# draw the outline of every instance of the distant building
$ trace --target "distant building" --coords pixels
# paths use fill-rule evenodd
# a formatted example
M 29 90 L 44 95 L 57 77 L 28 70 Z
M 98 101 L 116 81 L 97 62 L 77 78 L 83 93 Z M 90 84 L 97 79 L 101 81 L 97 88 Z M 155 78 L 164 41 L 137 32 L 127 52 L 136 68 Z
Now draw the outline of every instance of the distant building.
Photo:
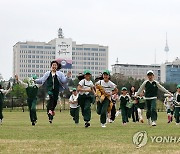
M 160 65 L 144 65 L 128 64 L 116 64 L 112 65 L 112 74 L 119 73 L 123 75 L 125 77 L 131 77 L 137 79 L 146 79 L 147 74 L 146 74 L 148 70 L 153 70 L 155 75 L 155 79 L 159 81 L 160 81 Z
M 13 75 L 18 74 L 21 80 L 31 76 L 36 73 L 37 77 L 42 77 L 43 74 L 50 69 L 50 62 L 55 59 L 62 60 L 61 64 L 68 67 L 70 69 L 64 68 L 61 70 L 66 74 L 68 70 L 72 70 L 72 76 L 73 80 L 78 74 L 83 72 L 85 68 L 86 69 L 90 69 L 94 78 L 100 74 L 98 73 L 108 68 L 108 46 L 104 46 L 96 44 L 76 44 L 76 42 L 69 38 L 64 38 L 62 33 L 62 29 L 59 29 L 58 34 L 58 38 L 56 38 L 47 43 L 45 42 L 17 42 L 13 47 Z
M 172 62 L 166 62 L 166 63 L 161 65 L 161 82 L 171 83 L 175 83 L 180 84 L 180 59 L 178 58 L 177 58 Z

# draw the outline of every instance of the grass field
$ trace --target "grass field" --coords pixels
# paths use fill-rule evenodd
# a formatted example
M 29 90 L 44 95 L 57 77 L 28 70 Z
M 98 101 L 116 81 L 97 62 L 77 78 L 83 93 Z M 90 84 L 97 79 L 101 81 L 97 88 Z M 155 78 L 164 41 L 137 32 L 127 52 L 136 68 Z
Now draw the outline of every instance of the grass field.
M 53 124 L 50 125 L 47 120 L 46 112 L 38 112 L 38 122 L 35 127 L 31 126 L 28 112 L 11 112 L 5 111 L 3 125 L 0 126 L 0 153 L 52 153 L 95 153 L 100 154 L 105 153 L 109 154 L 110 153 L 114 154 L 117 153 L 160 153 L 176 153 L 180 153 L 180 143 L 152 143 L 150 139 L 144 147 L 137 149 L 132 142 L 132 136 L 138 131 L 147 131 L 148 136 L 175 136 L 180 137 L 180 127 L 175 125 L 175 123 L 167 124 L 166 112 L 158 113 L 158 118 L 157 127 L 151 127 L 145 123 L 144 124 L 136 123 L 131 122 L 125 126 L 122 126 L 121 121 L 121 117 L 119 116 L 114 123 L 108 124 L 106 128 L 100 128 L 99 117 L 94 110 L 92 114 L 91 127 L 89 128 L 84 128 L 84 123 L 81 116 L 80 125 L 75 125 L 72 120 L 69 114 L 69 111 L 62 111 L 61 113 L 57 111 Z

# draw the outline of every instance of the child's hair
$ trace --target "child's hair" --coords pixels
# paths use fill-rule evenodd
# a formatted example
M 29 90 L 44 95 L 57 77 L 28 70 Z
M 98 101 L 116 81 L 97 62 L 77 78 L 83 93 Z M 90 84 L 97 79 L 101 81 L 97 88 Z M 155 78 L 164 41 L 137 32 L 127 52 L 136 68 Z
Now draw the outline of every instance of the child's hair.
M 0 83 L 0 89 L 3 89 L 2 85 Z
M 57 70 L 61 69 L 61 64 L 54 60 L 55 61 L 52 61 L 50 65 L 51 67 L 53 63 L 56 63 L 58 67 Z
M 77 77 L 79 81 L 80 81 L 85 78 L 84 75 L 85 74 L 79 73 L 79 75 Z

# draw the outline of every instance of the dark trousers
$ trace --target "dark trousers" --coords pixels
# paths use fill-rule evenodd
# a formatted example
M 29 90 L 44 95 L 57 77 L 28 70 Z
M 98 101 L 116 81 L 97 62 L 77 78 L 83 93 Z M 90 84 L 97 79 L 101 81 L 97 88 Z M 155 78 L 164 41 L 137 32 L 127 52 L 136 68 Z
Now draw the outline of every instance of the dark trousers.
M 70 114 L 73 118 L 73 119 L 77 125 L 79 122 L 79 107 L 76 108 L 70 108 Z
M 180 107 L 175 107 L 175 116 L 174 114 L 176 121 L 176 123 L 180 123 Z
M 100 121 L 103 125 L 104 124 L 106 123 L 107 115 L 107 110 L 110 102 L 108 98 L 105 98 L 103 102 L 100 103 L 99 101 L 97 104 L 97 112 L 100 116 Z
M 2 121 L 3 117 L 3 113 L 2 115 L 3 107 L 3 102 L 0 102 L 0 118 Z
M 78 100 L 78 104 L 80 105 L 82 113 L 83 118 L 84 116 L 84 121 L 87 122 L 89 122 L 91 119 L 91 96 L 89 95 L 82 94 L 84 95 L 79 95 Z
M 133 122 L 139 121 L 137 108 L 135 104 L 133 104 L 132 109 L 132 116 Z
M 152 121 L 156 121 L 157 119 L 156 103 L 156 99 L 151 99 L 153 100 L 146 100 L 147 106 L 147 110 L 146 115 L 147 119 L 151 118 Z
M 37 98 L 33 99 L 27 99 L 28 106 L 30 114 L 30 118 L 31 122 L 35 122 L 37 119 L 36 108 Z
M 125 123 L 129 122 L 128 119 L 128 112 L 129 108 L 125 106 L 121 106 L 120 108 L 121 108 L 122 122 Z
M 116 108 L 115 104 L 113 104 L 111 112 L 111 118 L 110 118 L 113 122 L 115 120 Z
M 47 103 L 47 112 L 49 119 L 49 120 L 53 120 L 53 117 L 54 115 L 49 114 L 49 110 L 51 110 L 53 112 L 54 111 L 56 106 L 57 106 L 58 97 L 59 93 L 59 91 L 54 91 L 53 89 L 52 94 L 49 94 L 49 99 Z

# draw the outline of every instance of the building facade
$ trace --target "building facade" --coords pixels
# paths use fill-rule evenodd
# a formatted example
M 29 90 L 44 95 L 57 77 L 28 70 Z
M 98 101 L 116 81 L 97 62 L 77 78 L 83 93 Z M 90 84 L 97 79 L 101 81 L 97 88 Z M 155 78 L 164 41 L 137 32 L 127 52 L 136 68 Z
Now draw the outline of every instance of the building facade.
M 103 71 L 103 70 L 108 68 L 108 46 L 103 46 L 96 44 L 78 44 L 74 41 L 71 42 L 71 39 L 68 39 L 69 43 L 68 45 L 59 45 L 58 42 L 65 43 L 66 43 L 67 39 L 63 38 L 56 38 L 47 43 L 45 42 L 17 42 L 13 47 L 13 75 L 18 74 L 20 79 L 24 79 L 28 77 L 30 77 L 36 73 L 37 77 L 42 77 L 42 76 L 46 71 L 50 70 L 50 62 L 53 60 L 60 58 L 66 58 L 68 54 L 68 57 L 72 62 L 72 66 L 71 69 L 64 68 L 61 70 L 65 73 L 70 70 L 72 73 L 72 78 L 75 79 L 78 74 L 83 72 L 85 69 L 89 69 L 92 71 L 92 75 L 94 78 L 100 74 L 98 73 Z M 57 47 L 62 46 L 69 47 L 72 49 L 66 51 Z
M 177 59 L 172 62 L 166 62 L 166 63 L 161 65 L 161 82 L 166 83 L 164 82 L 169 83 L 173 83 L 180 84 L 180 60 L 179 58 L 175 58 Z
M 123 75 L 125 77 L 132 77 L 136 79 L 146 79 L 147 74 L 146 74 L 148 70 L 153 70 L 155 75 L 155 79 L 158 81 L 160 81 L 160 65 L 144 65 L 128 64 L 116 64 L 112 65 L 112 74 L 119 73 Z

